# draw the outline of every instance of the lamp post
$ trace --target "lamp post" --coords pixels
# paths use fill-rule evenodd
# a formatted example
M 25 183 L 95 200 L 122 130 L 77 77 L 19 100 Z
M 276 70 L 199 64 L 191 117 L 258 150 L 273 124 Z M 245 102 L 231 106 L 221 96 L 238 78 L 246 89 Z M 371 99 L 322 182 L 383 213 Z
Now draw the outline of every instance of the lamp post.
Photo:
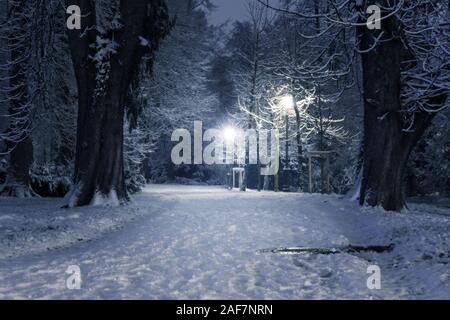
M 224 128 L 222 134 L 223 134 L 223 138 L 226 144 L 225 161 L 225 163 L 229 164 L 228 167 L 229 169 L 227 175 L 227 184 L 229 189 L 231 190 L 235 187 L 234 184 L 234 174 L 233 167 L 235 160 L 235 154 L 234 150 L 235 146 L 235 141 L 237 133 L 236 129 L 232 127 L 229 126 Z
M 285 136 L 286 141 L 285 142 L 285 149 L 286 147 L 285 154 L 285 191 L 288 191 L 289 187 L 289 183 L 286 170 L 287 167 L 289 162 L 289 121 L 288 114 L 289 110 L 293 108 L 294 106 L 294 100 L 292 95 L 285 95 L 285 96 L 281 98 L 280 103 L 285 115 L 285 125 L 286 129 Z

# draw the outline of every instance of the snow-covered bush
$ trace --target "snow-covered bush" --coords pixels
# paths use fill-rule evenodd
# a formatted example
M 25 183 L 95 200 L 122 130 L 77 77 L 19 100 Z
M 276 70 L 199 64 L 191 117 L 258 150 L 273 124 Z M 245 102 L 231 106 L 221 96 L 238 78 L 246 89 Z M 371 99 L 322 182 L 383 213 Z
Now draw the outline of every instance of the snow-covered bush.
M 450 110 L 446 110 L 437 115 L 432 126 L 418 145 L 412 155 L 407 168 L 407 192 L 409 196 L 426 195 L 436 194 L 444 196 L 450 196 L 450 128 L 448 125 L 450 114 Z
M 32 166 L 30 174 L 31 182 L 31 187 L 34 192 L 38 195 L 44 197 L 63 197 L 69 190 L 71 183 L 71 176 L 73 171 L 72 166 L 67 166 L 51 164 L 47 163 L 48 164 L 36 165 L 36 164 Z

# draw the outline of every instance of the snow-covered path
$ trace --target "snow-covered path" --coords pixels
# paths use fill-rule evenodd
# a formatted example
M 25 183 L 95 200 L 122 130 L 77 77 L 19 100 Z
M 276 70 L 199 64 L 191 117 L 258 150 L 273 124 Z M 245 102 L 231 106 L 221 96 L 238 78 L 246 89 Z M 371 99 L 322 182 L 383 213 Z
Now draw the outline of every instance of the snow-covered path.
M 450 298 L 450 218 L 445 211 L 422 205 L 411 208 L 411 212 L 399 214 L 386 213 L 376 209 L 361 209 L 354 203 L 331 196 L 248 192 L 244 193 L 230 192 L 218 187 L 150 186 L 136 198 L 132 208 L 142 210 L 143 214 L 123 227 L 91 241 L 84 242 L 61 249 L 38 254 L 0 260 L 0 298 L 101 299 L 123 298 L 128 299 L 257 299 L 382 298 Z M 387 245 L 395 243 L 395 249 L 389 253 L 340 254 L 330 255 L 281 255 L 270 253 L 258 253 L 260 249 L 295 246 L 334 248 L 347 245 Z M 71 265 L 81 266 L 82 290 L 66 289 L 67 268 Z M 382 290 L 369 290 L 366 286 L 368 265 L 377 265 L 381 268 Z

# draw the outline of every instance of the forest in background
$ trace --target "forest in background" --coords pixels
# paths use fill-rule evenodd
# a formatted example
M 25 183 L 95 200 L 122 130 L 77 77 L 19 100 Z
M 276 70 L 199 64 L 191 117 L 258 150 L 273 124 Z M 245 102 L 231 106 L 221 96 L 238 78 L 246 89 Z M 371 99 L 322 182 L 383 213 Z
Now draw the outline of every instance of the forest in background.
M 172 131 L 178 128 L 192 128 L 194 120 L 202 120 L 205 127 L 220 127 L 231 125 L 242 128 L 285 130 L 288 123 L 288 135 L 281 134 L 281 167 L 297 178 L 291 180 L 293 190 L 306 190 L 306 154 L 310 151 L 332 151 L 330 166 L 331 191 L 340 194 L 348 193 L 355 184 L 362 204 L 383 205 L 388 211 L 403 208 L 405 196 L 433 195 L 450 196 L 450 137 L 448 99 L 450 76 L 449 13 L 447 0 L 378 1 L 388 13 L 381 30 L 369 30 L 363 22 L 366 7 L 376 1 L 311 0 L 303 1 L 283 0 L 275 10 L 264 1 L 248 1 L 248 21 L 225 26 L 211 26 L 207 16 L 214 3 L 198 0 L 138 1 L 128 5 L 116 0 L 97 0 L 93 9 L 89 1 L 70 1 L 95 10 L 95 14 L 81 20 L 91 26 L 83 36 L 66 28 L 67 14 L 60 0 L 1 0 L 0 107 L 1 119 L 0 182 L 2 195 L 22 197 L 35 196 L 60 197 L 70 193 L 68 206 L 89 204 L 97 191 L 106 196 L 114 189 L 120 201 L 126 201 L 129 193 L 137 192 L 147 183 L 192 183 L 225 184 L 226 166 L 174 166 L 170 160 Z M 248 166 L 247 187 L 275 190 L 275 178 L 258 179 L 258 166 Z M 275 108 L 276 100 L 288 94 L 292 95 L 295 107 L 285 121 L 281 112 Z M 315 159 L 314 170 L 315 191 L 323 191 L 323 162 Z M 141 41 L 127 41 L 127 33 L 142 33 Z M 139 14 L 139 6 L 154 8 L 144 16 Z M 285 160 L 286 136 L 289 149 L 288 164 Z

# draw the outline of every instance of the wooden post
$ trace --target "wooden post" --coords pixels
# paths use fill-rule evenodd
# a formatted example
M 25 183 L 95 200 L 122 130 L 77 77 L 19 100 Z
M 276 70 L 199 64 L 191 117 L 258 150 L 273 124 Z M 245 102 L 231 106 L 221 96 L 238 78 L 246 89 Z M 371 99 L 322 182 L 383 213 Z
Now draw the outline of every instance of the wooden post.
M 312 193 L 312 158 L 311 154 L 308 155 L 309 161 L 309 193 Z
M 330 176 L 330 155 L 331 154 L 327 153 L 326 158 L 326 189 L 328 194 L 331 193 Z
M 232 174 L 233 176 L 232 180 L 233 184 L 231 189 L 234 189 L 235 187 L 235 176 L 236 174 L 235 169 L 232 169 Z
M 274 190 L 275 192 L 279 192 L 279 173 L 277 173 L 274 177 Z
M 239 187 L 240 191 L 244 191 L 244 179 L 245 171 L 240 171 L 239 176 Z

